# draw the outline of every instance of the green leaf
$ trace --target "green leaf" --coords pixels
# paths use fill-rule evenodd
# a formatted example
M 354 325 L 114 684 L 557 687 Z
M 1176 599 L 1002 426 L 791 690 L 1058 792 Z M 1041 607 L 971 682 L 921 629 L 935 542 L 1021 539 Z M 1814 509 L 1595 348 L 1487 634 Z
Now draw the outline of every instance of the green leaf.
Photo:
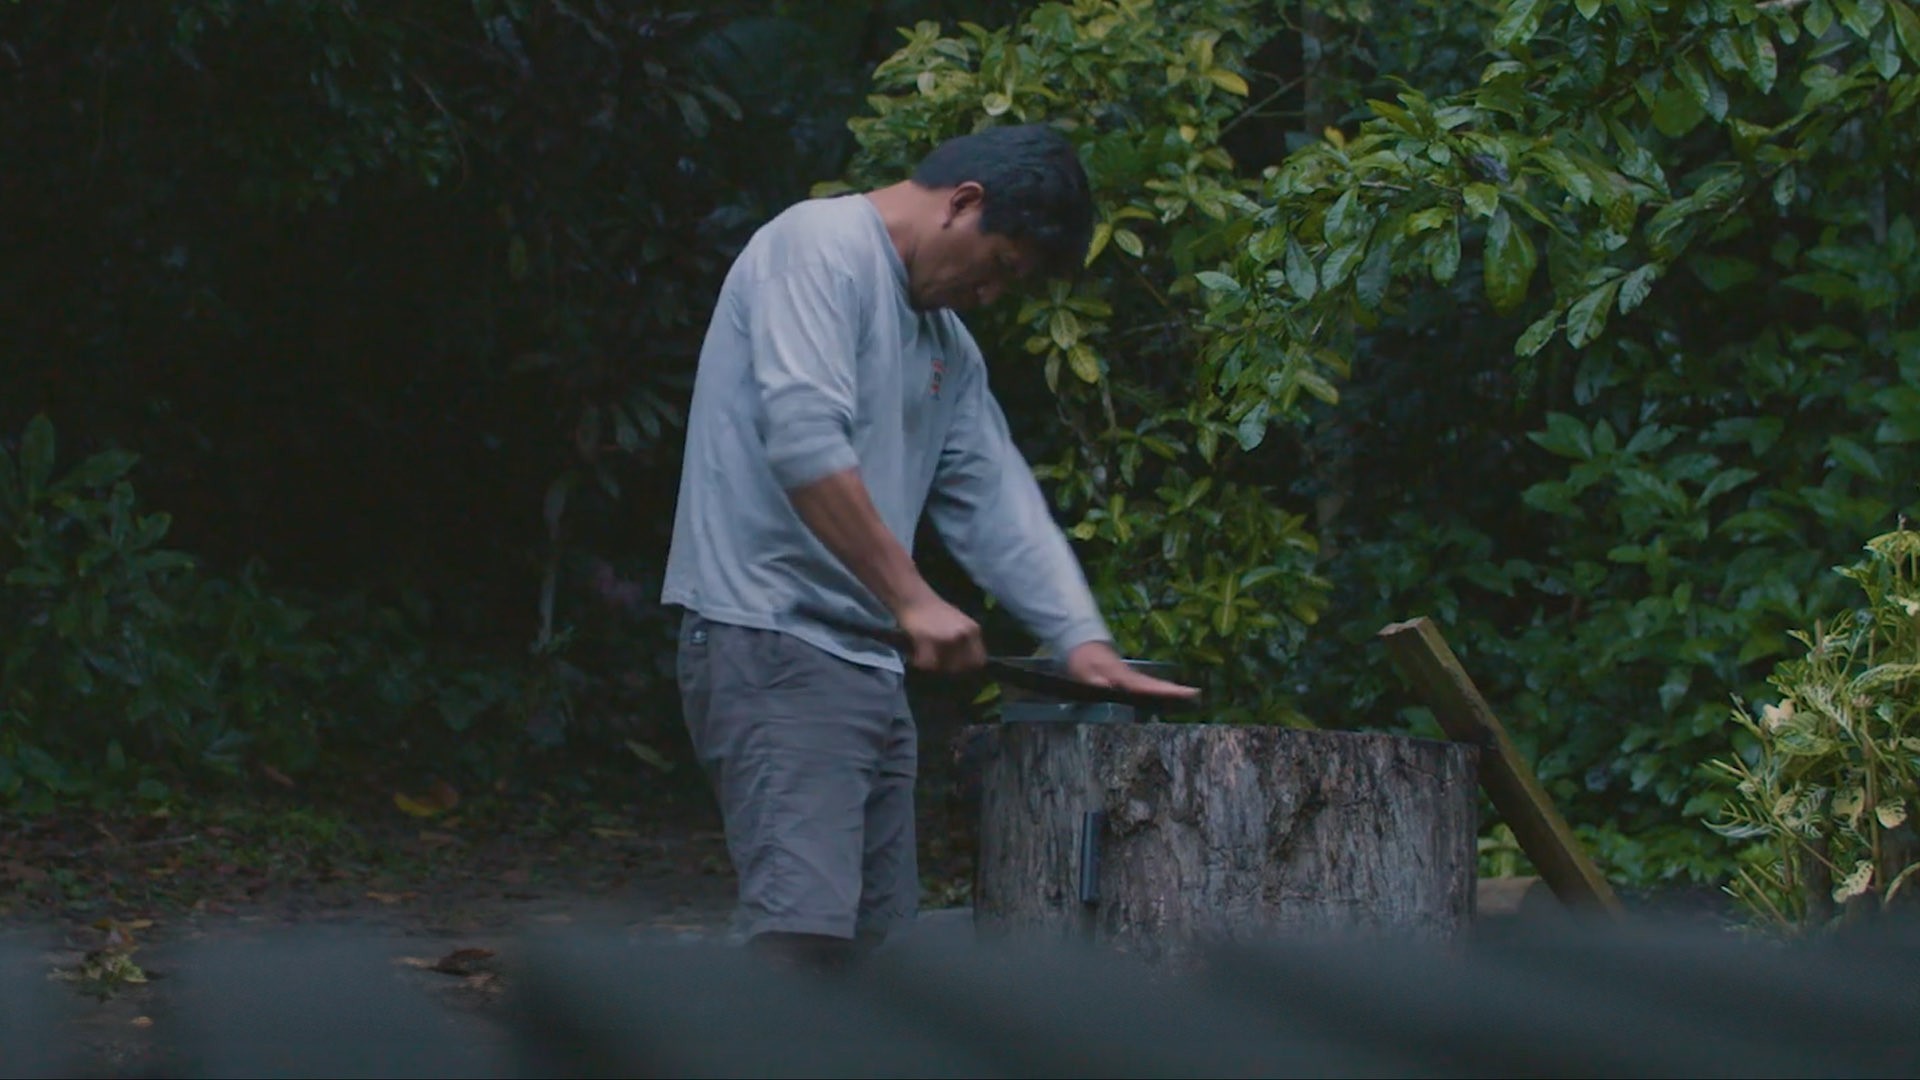
M 107 487 L 122 479 L 138 461 L 138 455 L 122 450 L 107 450 L 92 455 L 67 473 L 52 487 L 54 491 L 78 493 Z
M 1244 78 L 1232 71 L 1221 68 L 1212 68 L 1205 72 L 1207 78 L 1222 89 L 1237 96 L 1244 97 L 1248 96 L 1250 89 Z
M 1908 0 L 1887 0 L 1888 9 L 1891 14 L 1898 39 L 1907 54 L 1916 64 L 1920 64 L 1920 17 Z
M 1777 80 L 1778 72 L 1778 56 L 1774 42 L 1762 23 L 1755 22 L 1750 29 L 1753 61 L 1748 70 L 1761 94 L 1770 94 Z
M 1834 436 L 1829 441 L 1829 450 L 1838 463 L 1851 472 L 1877 480 L 1885 480 L 1884 472 L 1874 455 L 1852 439 L 1842 436 Z
M 1239 281 L 1231 276 L 1221 272 L 1211 270 L 1198 272 L 1195 277 L 1203 287 L 1212 291 L 1230 293 L 1239 293 L 1244 291 L 1243 287 Z
M 1466 207 L 1477 217 L 1487 217 L 1493 213 L 1498 206 L 1499 192 L 1493 185 L 1482 182 L 1476 182 L 1468 185 L 1463 189 L 1462 194 Z
M 1697 501 L 1697 505 L 1705 506 L 1721 495 L 1755 478 L 1759 474 L 1752 470 L 1738 467 L 1724 470 L 1716 475 L 1703 490 Z
M 1721 74 L 1746 73 L 1748 65 L 1730 30 L 1725 29 L 1717 29 L 1708 38 L 1708 53 L 1714 64 Z
M 1377 114 L 1407 132 L 1416 135 L 1420 133 L 1420 126 L 1407 111 L 1398 105 L 1378 99 L 1368 99 L 1365 104 Z
M 1783 209 L 1789 208 L 1798 195 L 1798 182 L 1796 168 L 1790 165 L 1782 169 L 1775 179 L 1771 194 L 1776 204 Z
M 1516 342 L 1515 352 L 1518 357 L 1529 357 L 1538 352 L 1551 338 L 1558 328 L 1561 311 L 1556 307 L 1529 325 Z
M 1319 280 L 1314 264 L 1298 241 L 1289 236 L 1285 254 L 1285 275 L 1289 286 L 1302 301 L 1310 300 L 1318 292 Z
M 1394 244 L 1382 240 L 1373 244 L 1356 277 L 1356 294 L 1359 301 L 1369 309 L 1378 309 L 1385 297 L 1392 278 Z
M 1112 239 L 1113 229 L 1111 222 L 1101 222 L 1095 226 L 1083 265 L 1090 267 Z
M 1884 79 L 1892 80 L 1899 72 L 1902 65 L 1902 56 L 1896 43 L 1894 30 L 1888 25 L 1883 25 L 1869 41 L 1868 50 L 1869 59 L 1875 71 Z
M 1532 241 L 1524 229 L 1515 223 L 1505 208 L 1497 209 L 1489 226 L 1485 243 L 1484 283 L 1488 296 L 1497 312 L 1507 313 L 1517 308 L 1525 299 L 1537 265 L 1537 254 Z
M 1232 632 L 1237 620 L 1237 607 L 1229 597 L 1221 601 L 1215 608 L 1212 621 L 1216 633 L 1223 638 L 1228 637 Z
M 1338 405 L 1340 393 L 1332 384 L 1317 372 L 1310 370 L 1301 370 L 1296 377 L 1298 385 L 1319 400 L 1329 405 Z
M 1600 0 L 1575 0 L 1575 8 L 1582 17 L 1590 21 L 1595 18 L 1600 9 Z
M 1621 279 L 1615 279 L 1589 291 L 1569 308 L 1567 316 L 1567 340 L 1572 347 L 1579 348 L 1597 339 L 1604 327 L 1611 307 L 1622 283 Z
M 1881 0 L 1832 0 L 1833 6 L 1839 13 L 1841 23 L 1863 40 L 1867 38 L 1886 12 L 1886 4 Z
M 1701 108 L 1717 120 L 1724 119 L 1728 105 L 1726 94 L 1702 72 L 1689 56 L 1681 54 L 1674 63 L 1673 71 L 1676 78 Z
M 1076 344 L 1067 351 L 1068 361 L 1073 373 L 1084 382 L 1090 384 L 1099 383 L 1101 376 L 1099 360 L 1093 350 L 1084 344 Z
M 1581 460 L 1590 460 L 1594 455 L 1592 436 L 1585 424 L 1569 414 L 1555 412 L 1546 415 L 1547 426 L 1545 431 L 1529 433 L 1528 437 L 1544 449 L 1559 456 Z
M 1049 337 L 1060 349 L 1070 349 L 1078 343 L 1082 335 L 1082 327 L 1076 315 L 1067 307 L 1055 307 L 1049 321 Z
M 1410 215 L 1404 231 L 1409 236 L 1441 227 L 1451 221 L 1452 213 L 1449 208 L 1442 206 L 1433 206 Z
M 1331 244 L 1336 243 L 1345 238 L 1350 223 L 1349 220 L 1356 198 L 1354 189 L 1348 189 L 1339 196 L 1327 213 L 1324 221 L 1323 232 L 1324 239 Z
M 55 436 L 52 422 L 43 414 L 38 414 L 30 421 L 23 434 L 19 450 L 19 464 L 21 484 L 26 501 L 30 504 L 45 490 L 53 469 L 55 454 Z
M 1136 233 L 1129 229 L 1121 227 L 1116 227 L 1113 232 L 1113 243 L 1125 253 L 1135 258 L 1141 258 L 1144 253 L 1144 246 L 1142 241 Z
M 1267 432 L 1270 407 L 1266 401 L 1260 401 L 1239 422 L 1236 428 L 1236 437 L 1242 449 L 1249 452 L 1257 448 L 1262 443 Z
M 1335 288 L 1343 284 L 1366 249 L 1367 238 L 1363 235 L 1348 242 L 1329 254 L 1321 271 L 1323 283 L 1328 288 Z
M 1497 48 L 1504 49 L 1531 39 L 1538 30 L 1546 4 L 1545 0 L 1511 0 L 1491 34 L 1492 44 Z
M 1705 117 L 1705 112 L 1689 91 L 1681 87 L 1669 86 L 1656 97 L 1652 113 L 1652 119 L 1657 130 L 1670 137 L 1680 137 L 1695 128 Z
M 1651 292 L 1653 283 L 1661 273 L 1661 265 L 1654 263 L 1647 263 L 1636 269 L 1620 285 L 1618 312 L 1623 315 L 1628 314 L 1642 303 Z
M 1804 25 L 1809 34 L 1816 39 L 1824 36 L 1833 24 L 1833 12 L 1826 0 L 1813 0 L 1804 18 Z
M 1443 229 L 1428 244 L 1428 268 L 1434 280 L 1443 285 L 1451 283 L 1455 278 L 1461 259 L 1462 250 L 1458 226 L 1454 225 Z
M 1682 702 L 1691 686 L 1693 675 L 1693 669 L 1689 667 L 1676 667 L 1670 669 L 1666 678 L 1659 689 L 1658 694 L 1663 710 L 1670 713 Z

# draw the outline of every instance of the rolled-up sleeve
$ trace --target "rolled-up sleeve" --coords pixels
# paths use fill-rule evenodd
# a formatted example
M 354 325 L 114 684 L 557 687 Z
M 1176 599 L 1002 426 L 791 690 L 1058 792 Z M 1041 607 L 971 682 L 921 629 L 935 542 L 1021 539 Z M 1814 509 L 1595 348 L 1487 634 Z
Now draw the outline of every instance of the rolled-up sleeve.
M 929 506 L 929 516 L 951 552 L 965 569 L 1060 657 L 1085 642 L 1112 640 L 1068 540 L 1053 518 L 1041 489 L 1011 436 L 1002 410 L 989 391 L 984 366 L 977 357 L 962 370 L 953 422 L 944 443 Z
M 821 260 L 795 266 L 758 280 L 744 301 L 753 378 L 763 400 L 766 420 L 765 447 L 772 470 L 782 488 L 792 490 L 858 464 L 851 437 L 856 402 L 855 363 L 859 331 L 858 308 L 850 275 Z

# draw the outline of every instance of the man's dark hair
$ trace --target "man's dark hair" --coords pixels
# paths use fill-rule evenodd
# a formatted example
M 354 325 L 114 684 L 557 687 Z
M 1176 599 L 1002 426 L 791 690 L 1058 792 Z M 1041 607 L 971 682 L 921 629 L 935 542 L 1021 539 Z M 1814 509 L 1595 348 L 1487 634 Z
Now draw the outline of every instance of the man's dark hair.
M 996 126 L 946 141 L 922 159 L 911 180 L 927 188 L 947 188 L 971 181 L 984 188 L 981 230 L 1035 245 L 1047 276 L 1072 276 L 1082 269 L 1092 233 L 1093 208 L 1088 180 L 1074 146 L 1062 132 L 1047 124 Z

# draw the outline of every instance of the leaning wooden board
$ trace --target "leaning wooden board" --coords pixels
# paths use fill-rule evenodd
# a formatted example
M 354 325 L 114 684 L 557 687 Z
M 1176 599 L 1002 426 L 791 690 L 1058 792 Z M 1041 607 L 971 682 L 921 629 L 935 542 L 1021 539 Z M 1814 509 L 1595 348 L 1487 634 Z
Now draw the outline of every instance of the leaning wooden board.
M 1482 786 L 1523 850 L 1557 897 L 1570 906 L 1618 915 L 1622 908 L 1610 885 L 1581 846 L 1438 629 L 1425 617 L 1389 625 L 1379 632 L 1395 664 L 1452 739 L 1481 747 L 1480 772 Z

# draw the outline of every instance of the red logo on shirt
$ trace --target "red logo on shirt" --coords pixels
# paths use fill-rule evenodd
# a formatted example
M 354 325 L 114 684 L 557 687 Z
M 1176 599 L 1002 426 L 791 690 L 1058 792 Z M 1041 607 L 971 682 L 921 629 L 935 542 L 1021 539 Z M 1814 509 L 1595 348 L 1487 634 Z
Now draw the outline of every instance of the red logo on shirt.
M 932 362 L 932 374 L 930 390 L 931 396 L 937 399 L 940 394 L 944 373 L 944 364 L 941 358 L 936 357 Z

